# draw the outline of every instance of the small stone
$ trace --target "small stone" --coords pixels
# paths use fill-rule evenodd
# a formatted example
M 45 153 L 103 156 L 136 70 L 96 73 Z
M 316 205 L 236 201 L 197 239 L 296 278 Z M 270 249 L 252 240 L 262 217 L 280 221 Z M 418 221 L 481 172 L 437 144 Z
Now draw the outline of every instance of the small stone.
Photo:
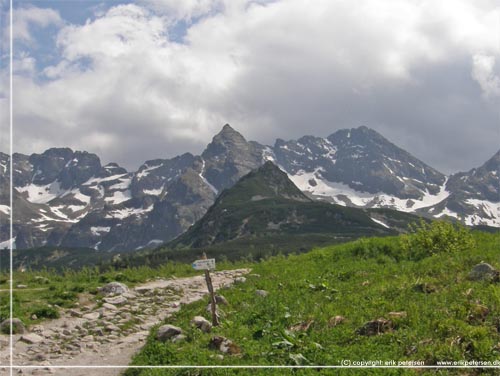
M 101 315 L 99 312 L 93 312 L 82 315 L 82 318 L 93 321 L 99 319 Z
M 263 290 L 256 290 L 256 295 L 263 297 L 264 297 L 268 296 L 269 293 L 267 291 Z
M 241 353 L 241 351 L 239 347 L 232 341 L 224 337 L 220 336 L 215 336 L 210 339 L 209 347 L 220 351 L 224 353 L 225 353 L 233 355 Z
M 106 303 L 108 303 L 115 306 L 120 306 L 126 304 L 128 300 L 123 296 L 117 296 L 115 297 L 105 298 L 102 300 Z
M 344 322 L 345 321 L 345 317 L 338 315 L 329 319 L 328 324 L 330 327 L 334 327 Z
M 74 317 L 78 317 L 78 318 L 82 317 L 82 313 L 73 309 L 69 309 L 67 312 L 71 315 L 70 316 Z
M 28 286 L 23 284 L 19 284 L 15 287 L 19 289 L 24 289 L 28 287 Z
M 110 303 L 105 303 L 101 306 L 104 308 L 108 310 L 112 310 L 114 311 L 118 309 L 116 306 Z
M 237 277 L 234 279 L 234 283 L 242 283 L 246 282 L 246 278 L 244 277 Z
M 36 314 L 32 314 L 31 316 L 31 320 L 37 320 L 38 318 Z
M 367 322 L 360 328 L 356 332 L 356 334 L 369 336 L 381 334 L 390 331 L 393 327 L 392 322 L 383 318 L 379 318 L 379 319 Z
M 23 334 L 20 339 L 20 340 L 29 344 L 37 344 L 43 341 L 43 337 L 33 333 L 28 333 L 30 334 Z
M 201 316 L 196 316 L 191 320 L 190 324 L 198 328 L 203 332 L 206 333 L 210 332 L 210 331 L 212 327 L 211 323 L 208 320 Z
M 116 332 L 120 331 L 120 328 L 113 324 L 108 324 L 110 325 L 106 325 L 105 329 L 108 331 L 118 331 Z
M 128 287 L 125 284 L 117 282 L 111 282 L 102 287 L 97 290 L 104 295 L 119 295 L 125 293 L 129 291 Z
M 500 278 L 500 272 L 495 269 L 494 267 L 487 263 L 482 263 L 475 265 L 469 274 L 469 279 L 475 281 L 481 281 L 485 280 L 487 281 L 498 282 Z
M 182 334 L 182 329 L 178 327 L 171 325 L 162 325 L 158 330 L 156 338 L 160 341 L 165 341 L 179 334 Z
M 407 312 L 403 311 L 399 311 L 401 312 L 389 312 L 388 315 L 389 316 L 393 318 L 403 318 L 407 317 Z
M 216 303 L 222 305 L 229 305 L 228 301 L 227 300 L 224 296 L 220 295 L 216 295 L 215 298 Z

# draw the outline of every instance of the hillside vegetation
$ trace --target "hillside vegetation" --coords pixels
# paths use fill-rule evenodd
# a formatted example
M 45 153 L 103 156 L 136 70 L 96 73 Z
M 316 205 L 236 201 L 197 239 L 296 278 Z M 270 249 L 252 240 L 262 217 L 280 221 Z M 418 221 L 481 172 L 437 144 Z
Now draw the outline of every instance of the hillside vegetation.
M 189 305 L 168 319 L 168 323 L 182 328 L 187 338 L 179 342 L 156 340 L 157 329 L 153 329 L 146 345 L 133 361 L 135 365 L 343 365 L 342 361 L 419 361 L 432 366 L 443 360 L 498 360 L 500 352 L 500 287 L 496 280 L 474 281 L 469 278 L 470 270 L 479 263 L 486 262 L 498 269 L 500 265 L 499 253 L 500 235 L 469 231 L 442 221 L 429 225 L 422 223 L 415 228 L 417 233 L 398 237 L 362 239 L 349 243 L 318 249 L 306 254 L 272 257 L 255 265 L 247 280 L 221 292 L 230 304 L 219 307 L 222 324 L 207 334 L 191 326 L 189 321 L 198 315 L 210 318 L 204 301 Z M 126 376 L 175 374 L 184 375 L 225 375 L 229 371 L 221 369 L 131 369 L 127 371 Z M 209 347 L 214 336 L 222 336 L 233 341 L 233 355 Z M 255 370 L 251 374 L 285 374 L 284 370 Z M 248 370 L 233 370 L 231 374 L 248 374 Z M 467 374 L 477 374 L 480 370 L 469 370 Z M 494 375 L 495 370 L 481 370 Z M 388 374 L 389 370 L 379 370 L 381 374 Z M 411 375 L 419 370 L 406 370 Z M 403 370 L 392 370 L 398 375 Z

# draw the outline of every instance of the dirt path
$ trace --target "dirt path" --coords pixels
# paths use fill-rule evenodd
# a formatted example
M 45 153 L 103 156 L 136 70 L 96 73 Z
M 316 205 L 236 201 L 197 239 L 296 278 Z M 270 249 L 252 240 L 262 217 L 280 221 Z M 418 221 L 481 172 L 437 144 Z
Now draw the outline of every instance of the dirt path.
M 63 312 L 60 319 L 48 321 L 31 328 L 28 334 L 14 336 L 14 364 L 24 366 L 36 366 L 36 368 L 15 369 L 13 374 L 36 375 L 85 376 L 93 375 L 100 376 L 116 376 L 122 372 L 124 368 L 111 368 L 89 369 L 86 365 L 99 366 L 127 366 L 132 357 L 144 344 L 150 328 L 181 308 L 182 304 L 188 304 L 204 297 L 208 293 L 203 275 L 194 277 L 152 281 L 138 286 L 124 293 L 102 299 L 106 302 L 98 308 L 97 302 L 88 301 L 77 309 L 70 309 Z M 248 273 L 248 269 L 221 271 L 212 273 L 213 286 L 217 289 L 231 285 L 236 278 Z M 1 375 L 7 375 L 9 370 L 1 366 L 9 364 L 8 336 L 0 335 L 0 370 Z M 83 366 L 86 368 L 56 368 L 52 366 Z

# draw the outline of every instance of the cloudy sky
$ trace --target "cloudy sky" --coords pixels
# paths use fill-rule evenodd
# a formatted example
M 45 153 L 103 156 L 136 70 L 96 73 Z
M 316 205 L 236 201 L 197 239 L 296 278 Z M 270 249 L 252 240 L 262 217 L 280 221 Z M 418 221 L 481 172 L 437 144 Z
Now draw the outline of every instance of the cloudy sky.
M 372 128 L 425 162 L 446 173 L 469 169 L 482 164 L 500 148 L 500 6 L 497 0 L 314 0 L 261 1 L 231 0 L 48 1 L 14 1 L 13 25 L 14 139 L 15 151 L 31 154 L 55 146 L 65 146 L 97 153 L 104 163 L 114 161 L 132 169 L 148 159 L 173 156 L 186 151 L 199 153 L 226 122 L 250 139 L 271 145 L 276 138 L 293 139 L 307 134 L 326 136 L 339 129 L 364 125 Z M 1 0 L 2 16 L 0 104 L 2 108 L 2 123 L 7 124 L 9 19 L 9 1 Z M 1 137 L 0 150 L 8 151 L 8 137 Z

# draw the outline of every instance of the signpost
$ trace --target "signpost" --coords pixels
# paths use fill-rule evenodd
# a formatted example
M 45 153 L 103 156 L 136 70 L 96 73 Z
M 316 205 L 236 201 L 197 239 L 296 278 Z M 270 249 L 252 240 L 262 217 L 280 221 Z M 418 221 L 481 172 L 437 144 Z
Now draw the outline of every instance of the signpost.
M 207 254 L 203 253 L 202 259 L 194 261 L 191 266 L 196 270 L 205 270 L 205 278 L 210 296 L 211 303 L 212 325 L 217 327 L 219 324 L 216 309 L 216 301 L 213 287 L 212 282 L 210 275 L 210 270 L 215 270 L 215 259 L 207 259 L 206 255 Z

